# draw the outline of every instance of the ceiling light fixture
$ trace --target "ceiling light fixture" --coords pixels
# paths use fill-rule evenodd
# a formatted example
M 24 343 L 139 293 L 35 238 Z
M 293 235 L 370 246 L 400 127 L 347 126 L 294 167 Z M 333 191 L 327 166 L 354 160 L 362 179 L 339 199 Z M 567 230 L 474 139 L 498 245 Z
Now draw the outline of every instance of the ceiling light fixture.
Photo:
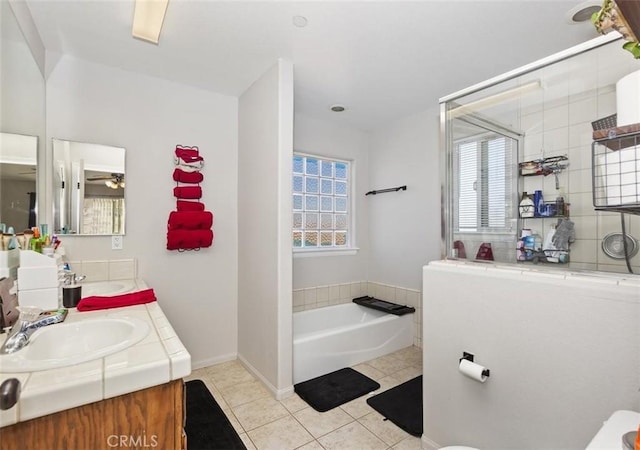
M 494 105 L 513 99 L 521 95 L 540 89 L 542 86 L 541 80 L 535 80 L 525 84 L 490 95 L 453 108 L 450 111 L 450 117 L 453 118 L 468 114 L 490 106 Z
M 169 0 L 136 0 L 135 5 L 132 33 L 133 37 L 153 43 L 158 45 L 159 38 L 163 23 Z
M 600 10 L 602 6 L 602 2 L 599 0 L 589 0 L 579 4 L 572 8 L 567 12 L 565 17 L 568 23 L 572 24 L 576 24 L 585 22 L 590 21 L 592 15 Z
M 342 112 L 346 110 L 346 107 L 342 105 L 338 104 L 337 104 L 330 106 L 330 110 L 334 112 Z

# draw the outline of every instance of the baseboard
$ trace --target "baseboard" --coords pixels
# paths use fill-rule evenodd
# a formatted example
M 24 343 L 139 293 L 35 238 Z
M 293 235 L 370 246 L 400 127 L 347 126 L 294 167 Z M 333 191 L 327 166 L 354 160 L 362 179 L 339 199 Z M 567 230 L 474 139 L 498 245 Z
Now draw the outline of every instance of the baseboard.
M 283 389 L 278 389 L 274 386 L 254 367 L 240 354 L 238 354 L 237 358 L 249 372 L 263 384 L 271 393 L 276 400 L 281 400 L 288 397 L 292 395 L 294 391 L 292 386 L 287 387 Z
M 195 361 L 192 362 L 192 370 L 194 370 L 226 362 L 236 360 L 238 357 L 237 353 L 228 354 L 216 357 Z
M 441 448 L 441 446 L 423 434 L 421 438 L 421 448 L 424 450 L 437 450 Z

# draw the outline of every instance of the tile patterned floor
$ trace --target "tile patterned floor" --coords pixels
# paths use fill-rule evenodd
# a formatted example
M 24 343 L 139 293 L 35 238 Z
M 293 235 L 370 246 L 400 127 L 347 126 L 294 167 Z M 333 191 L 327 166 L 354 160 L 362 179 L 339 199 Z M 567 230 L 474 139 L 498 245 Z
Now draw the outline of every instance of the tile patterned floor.
M 208 387 L 249 450 L 323 450 L 382 450 L 386 449 L 403 450 L 421 449 L 420 439 L 407 433 L 379 414 L 366 403 L 367 395 L 324 413 L 317 412 L 295 394 L 281 401 L 275 400 L 264 386 L 257 380 L 236 360 L 196 370 L 187 379 L 202 379 Z M 416 347 L 410 347 L 352 367 L 380 383 L 381 388 L 370 395 L 374 395 L 416 377 L 422 373 L 422 351 Z

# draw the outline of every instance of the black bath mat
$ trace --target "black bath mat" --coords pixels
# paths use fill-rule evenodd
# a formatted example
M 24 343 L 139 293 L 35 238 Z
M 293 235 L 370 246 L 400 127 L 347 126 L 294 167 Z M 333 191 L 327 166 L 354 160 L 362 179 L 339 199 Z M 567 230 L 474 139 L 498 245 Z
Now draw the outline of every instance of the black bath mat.
M 367 399 L 368 404 L 386 418 L 409 433 L 415 436 L 421 436 L 423 432 L 422 398 L 422 375 L 415 378 L 386 391 Z
M 377 389 L 381 386 L 378 383 L 353 369 L 349 368 L 344 368 L 337 371 L 308 380 L 294 385 L 294 391 L 304 400 L 317 411 L 324 412 L 348 402 Z
M 202 380 L 192 380 L 186 382 L 186 421 L 185 430 L 187 437 L 187 449 L 192 450 L 212 450 L 217 449 L 246 450 L 245 446 L 230 422 Z

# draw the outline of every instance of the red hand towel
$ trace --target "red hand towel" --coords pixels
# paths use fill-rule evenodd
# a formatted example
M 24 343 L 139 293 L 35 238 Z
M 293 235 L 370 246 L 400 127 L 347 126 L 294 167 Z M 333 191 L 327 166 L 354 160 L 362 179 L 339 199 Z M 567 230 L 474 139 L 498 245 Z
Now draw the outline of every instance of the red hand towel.
M 192 163 L 205 160 L 199 155 L 199 151 L 198 147 L 187 147 L 177 146 L 175 151 L 176 159 L 184 161 L 186 163 Z
M 199 155 L 199 148 L 196 146 L 192 147 L 184 146 L 177 145 L 175 151 L 175 155 L 178 157 L 186 156 L 187 157 L 198 157 Z
M 202 190 L 200 186 L 179 186 L 174 188 L 174 196 L 178 198 L 189 199 L 198 199 L 202 197 Z
M 114 296 L 92 296 L 81 299 L 77 306 L 77 311 L 87 311 L 116 308 L 149 303 L 157 300 L 153 288 Z
M 181 162 L 185 164 L 191 164 L 198 163 L 204 161 L 204 158 L 200 156 L 191 156 L 183 155 L 179 157 L 177 157 L 177 159 L 176 164 L 180 164 Z
M 175 168 L 173 173 L 173 177 L 174 181 L 184 183 L 191 183 L 193 184 L 202 182 L 203 178 L 203 174 L 197 171 L 193 172 L 186 172 L 178 168 Z
M 195 201 L 194 201 L 177 200 L 177 205 L 176 207 L 177 211 L 203 211 L 205 207 L 203 203 Z
M 181 229 L 177 230 L 169 230 L 167 233 L 167 250 L 181 250 L 202 248 L 211 246 L 213 242 L 213 230 L 188 230 Z
M 168 230 L 183 229 L 195 230 L 202 229 L 208 229 L 212 227 L 213 223 L 213 214 L 209 211 L 171 211 L 168 221 Z

